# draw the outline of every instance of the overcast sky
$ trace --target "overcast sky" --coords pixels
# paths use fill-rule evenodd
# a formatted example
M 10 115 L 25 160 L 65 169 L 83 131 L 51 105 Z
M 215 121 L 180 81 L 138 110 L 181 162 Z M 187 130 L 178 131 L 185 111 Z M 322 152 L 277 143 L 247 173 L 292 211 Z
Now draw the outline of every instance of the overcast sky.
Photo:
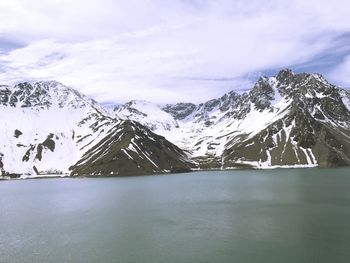
M 0 82 L 5 84 L 25 80 L 57 80 L 68 86 L 75 88 L 103 103 L 113 102 L 124 102 L 134 99 L 141 99 L 163 103 L 185 101 L 199 102 L 220 96 L 230 90 L 240 90 L 250 88 L 253 82 L 261 75 L 272 75 L 282 68 L 289 67 L 295 71 L 320 72 L 330 81 L 344 87 L 350 87 L 350 2 L 346 0 L 270 0 L 201 0 L 30 0 L 0 0 Z

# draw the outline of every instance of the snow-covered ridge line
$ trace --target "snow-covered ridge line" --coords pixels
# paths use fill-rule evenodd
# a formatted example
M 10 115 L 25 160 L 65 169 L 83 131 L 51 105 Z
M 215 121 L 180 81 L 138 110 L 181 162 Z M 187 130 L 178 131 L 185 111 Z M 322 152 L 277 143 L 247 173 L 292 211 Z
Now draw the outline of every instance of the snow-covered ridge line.
M 12 87 L 0 86 L 0 116 L 3 127 L 0 131 L 0 176 L 8 175 L 12 177 L 30 178 L 37 177 L 47 177 L 49 173 L 54 176 L 60 176 L 64 174 L 70 174 L 70 167 L 80 160 L 84 153 L 99 143 L 110 131 L 113 127 L 122 125 L 123 121 L 112 115 L 96 102 L 88 98 L 84 95 L 55 81 L 51 82 L 20 83 Z
M 132 101 L 123 105 L 118 105 L 112 113 L 84 95 L 55 81 L 23 82 L 12 87 L 0 86 L 0 116 L 3 127 L 0 131 L 0 175 L 24 175 L 24 177 L 69 174 L 74 170 L 74 175 L 113 175 L 155 173 L 166 171 L 183 171 L 191 169 L 211 169 L 256 168 L 260 169 L 350 165 L 350 93 L 331 84 L 318 74 L 295 74 L 289 70 L 282 70 L 277 76 L 260 78 L 251 90 L 241 94 L 230 92 L 221 97 L 200 104 L 182 103 L 171 105 L 159 105 L 144 101 Z
M 156 133 L 161 135 L 180 147 L 190 152 L 193 157 L 197 158 L 209 156 L 223 160 L 228 158 L 221 158 L 228 153 L 228 149 L 233 152 L 239 144 L 254 148 L 257 144 L 256 139 L 264 133 L 262 140 L 272 140 L 275 145 L 271 157 L 269 148 L 256 150 L 261 151 L 264 167 L 282 166 L 290 167 L 289 162 L 294 162 L 297 167 L 315 166 L 319 164 L 311 146 L 301 147 L 300 137 L 290 136 L 291 133 L 296 133 L 299 128 L 301 115 L 306 119 L 311 118 L 318 123 L 328 126 L 350 128 L 349 117 L 350 97 L 348 92 L 332 85 L 319 74 L 296 74 L 287 69 L 281 71 L 277 76 L 260 78 L 253 88 L 248 92 L 241 94 L 230 92 L 219 98 L 201 104 L 181 103 L 170 105 L 162 106 L 148 102 L 135 100 L 115 108 L 115 114 L 121 118 L 134 120 L 143 124 Z M 333 102 L 341 113 L 335 116 L 333 110 L 328 107 Z M 284 130 L 287 138 L 279 138 L 280 142 L 276 142 L 276 135 Z M 278 160 L 275 155 L 281 144 L 283 157 Z M 284 158 L 292 159 L 285 164 L 276 164 L 276 162 L 283 162 Z M 259 159 L 255 159 L 256 167 L 262 167 L 258 163 Z M 280 122 L 284 125 L 272 128 Z M 341 131 L 344 137 L 349 135 L 345 132 Z M 265 132 L 271 129 L 279 129 L 275 131 Z M 294 117 L 296 111 L 301 112 Z M 315 128 L 311 128 L 315 133 Z

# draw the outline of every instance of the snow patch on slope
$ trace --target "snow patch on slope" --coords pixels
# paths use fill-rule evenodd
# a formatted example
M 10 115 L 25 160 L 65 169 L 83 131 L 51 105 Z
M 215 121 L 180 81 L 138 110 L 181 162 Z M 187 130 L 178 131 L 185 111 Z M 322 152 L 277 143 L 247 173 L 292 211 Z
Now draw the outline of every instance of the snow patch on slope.
M 13 98 L 21 89 L 14 86 L 8 100 L 18 101 L 12 106 L 8 103 L 0 104 L 0 118 L 2 122 L 2 129 L 0 129 L 0 151 L 2 155 L 3 170 L 8 173 L 34 175 L 39 171 L 40 175 L 57 174 L 68 174 L 70 166 L 80 159 L 83 153 L 102 139 L 111 127 L 118 123 L 112 116 L 108 116 L 105 110 L 96 103 L 79 93 L 56 82 L 38 82 L 32 84 L 33 90 L 27 94 L 21 95 Z M 29 97 L 40 89 L 40 93 L 35 97 Z M 49 147 L 44 144 L 50 138 Z M 28 105 L 29 100 L 33 105 Z

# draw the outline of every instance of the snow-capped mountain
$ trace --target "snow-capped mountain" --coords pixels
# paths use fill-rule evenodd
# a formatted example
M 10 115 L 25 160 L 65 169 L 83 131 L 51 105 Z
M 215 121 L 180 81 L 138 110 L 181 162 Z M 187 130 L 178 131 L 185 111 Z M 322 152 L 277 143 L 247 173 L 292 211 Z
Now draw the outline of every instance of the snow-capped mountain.
M 149 128 L 154 132 L 163 136 L 176 145 L 190 152 L 193 159 L 199 163 L 199 167 L 204 169 L 209 168 L 252 167 L 262 168 L 277 167 L 301 167 L 350 165 L 350 96 L 349 92 L 330 84 L 319 74 L 295 74 L 289 70 L 283 70 L 275 77 L 261 77 L 250 92 L 242 94 L 231 92 L 219 98 L 197 105 L 189 103 L 162 106 L 142 101 L 132 101 L 121 106 L 115 107 L 115 114 L 120 117 L 139 122 Z
M 60 174 L 76 176 L 85 175 L 133 175 L 183 171 L 194 169 L 221 169 L 241 167 L 269 168 L 274 167 L 290 167 L 337 166 L 350 165 L 350 92 L 329 84 L 320 74 L 295 74 L 289 70 L 283 70 L 275 77 L 261 77 L 249 92 L 241 94 L 231 92 L 221 97 L 198 105 L 190 103 L 180 103 L 172 105 L 158 105 L 143 101 L 132 101 L 123 105 L 118 105 L 112 112 L 82 94 L 55 81 L 47 81 L 30 83 L 24 82 L 11 87 L 4 85 L 0 86 L 0 115 L 2 127 L 0 131 L 0 176 L 38 176 L 50 174 Z
M 20 83 L 12 87 L 0 85 L 0 116 L 2 128 L 0 130 L 0 175 L 24 175 L 55 174 L 92 175 L 103 173 L 103 175 L 116 174 L 133 174 L 152 173 L 181 170 L 189 170 L 193 165 L 184 152 L 164 139 L 154 134 L 146 128 L 132 122 L 126 122 L 112 115 L 96 102 L 86 97 L 82 94 L 55 81 L 46 81 L 48 82 Z M 168 153 L 166 163 L 155 149 L 163 149 L 165 146 Z M 119 159 L 125 160 L 126 167 L 120 167 Z M 137 167 L 153 167 L 142 170 Z M 133 134 L 129 132 L 130 129 L 138 132 Z M 123 134 L 128 134 L 127 138 L 123 138 Z M 138 137 L 144 138 L 141 143 Z M 98 148 L 104 146 L 102 151 Z M 103 168 L 105 165 L 108 169 Z

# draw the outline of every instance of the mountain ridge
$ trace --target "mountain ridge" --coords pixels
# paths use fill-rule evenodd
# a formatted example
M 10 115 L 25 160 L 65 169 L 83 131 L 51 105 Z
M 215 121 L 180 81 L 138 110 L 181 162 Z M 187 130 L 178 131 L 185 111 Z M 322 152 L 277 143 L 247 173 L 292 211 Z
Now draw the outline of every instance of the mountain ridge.
M 160 105 L 145 101 L 134 100 L 124 104 L 119 104 L 111 111 L 79 92 L 56 81 L 24 82 L 12 86 L 0 85 L 0 111 L 3 127 L 0 131 L 0 176 L 26 177 L 43 176 L 47 174 L 79 176 L 115 176 L 148 174 L 186 171 L 202 169 L 216 169 L 296 167 L 330 167 L 350 165 L 350 92 L 331 84 L 320 74 L 301 73 L 297 74 L 288 69 L 283 69 L 275 77 L 260 77 L 249 92 L 239 93 L 232 91 L 220 97 L 200 104 L 182 103 Z
M 85 153 L 95 147 L 116 127 L 121 125 L 124 121 L 112 115 L 95 101 L 88 98 L 76 90 L 68 88 L 56 81 L 48 81 L 31 83 L 27 82 L 17 84 L 13 87 L 3 86 L 0 90 L 0 111 L 3 127 L 0 131 L 0 175 L 16 177 L 23 176 L 31 177 L 52 174 L 58 175 L 65 174 L 72 174 L 72 167 L 81 160 Z M 184 157 L 181 163 L 177 162 L 177 170 L 189 170 L 192 162 Z M 149 159 L 140 160 L 146 167 L 148 162 L 154 162 L 160 166 L 161 159 L 156 156 L 150 156 Z M 173 164 L 162 163 L 163 172 L 174 169 Z M 115 164 L 109 174 L 120 174 L 119 166 Z M 142 145 L 138 145 L 141 152 L 147 150 Z M 123 157 L 128 156 L 124 151 L 117 154 Z M 160 141 L 152 141 L 153 144 L 160 147 Z M 179 160 L 176 156 L 171 156 L 174 162 Z M 91 175 L 95 175 L 97 171 L 90 169 Z M 131 123 L 129 127 L 137 128 L 135 123 Z M 131 163 L 130 170 L 138 164 Z M 153 139 L 146 137 L 145 142 Z M 100 162 L 108 161 L 100 158 Z M 175 150 L 175 146 L 168 144 Z M 178 154 L 186 156 L 184 152 Z
M 327 134 L 337 134 L 336 129 L 346 130 L 336 136 L 347 145 L 349 144 L 349 131 L 350 124 L 349 117 L 350 101 L 349 92 L 330 84 L 319 74 L 312 74 L 304 73 L 296 74 L 288 69 L 283 69 L 274 77 L 261 77 L 250 91 L 242 94 L 232 91 L 218 98 L 197 105 L 186 103 L 167 105 L 157 109 L 168 113 L 177 123 L 178 127 L 172 127 L 173 131 L 159 128 L 161 120 L 157 120 L 157 125 L 149 124 L 150 119 L 146 117 L 138 118 L 136 112 L 142 112 L 142 108 L 134 102 L 132 107 L 138 109 L 129 115 L 125 111 L 130 113 L 125 106 L 116 108 L 116 115 L 139 121 L 150 128 L 166 137 L 175 144 L 185 149 L 192 151 L 192 156 L 201 162 L 201 167 L 212 168 L 224 168 L 235 167 L 239 164 L 244 165 L 250 165 L 256 168 L 283 167 L 306 167 L 319 166 L 314 160 L 314 155 L 310 153 L 311 148 L 304 148 L 306 138 L 311 138 L 306 131 L 312 130 L 321 135 L 321 126 L 328 130 Z M 264 150 L 268 145 L 261 146 L 255 149 L 262 158 L 252 156 L 246 160 L 247 156 L 251 155 L 247 149 L 243 150 L 248 143 L 244 144 L 245 140 L 250 140 L 250 144 L 256 144 L 265 138 L 252 140 L 253 136 L 258 136 L 262 130 L 281 130 L 283 126 L 282 118 L 286 118 L 286 129 L 280 137 L 288 135 L 294 120 L 300 128 L 305 129 L 305 135 L 298 134 L 297 128 L 293 128 L 292 134 L 293 140 L 289 140 L 284 144 L 286 148 L 296 153 L 286 153 L 286 157 L 277 162 L 277 157 L 272 157 L 272 163 L 268 160 L 271 153 Z M 349 165 L 348 150 L 343 157 L 343 165 Z M 332 166 L 332 161 L 321 161 L 322 166 Z M 312 121 L 317 127 L 306 127 L 307 120 Z M 203 163 L 204 158 L 210 159 L 213 164 Z M 265 137 L 270 141 L 277 138 L 273 137 Z M 168 118 L 165 123 L 171 123 L 172 119 Z M 176 133 L 183 134 L 180 138 Z

